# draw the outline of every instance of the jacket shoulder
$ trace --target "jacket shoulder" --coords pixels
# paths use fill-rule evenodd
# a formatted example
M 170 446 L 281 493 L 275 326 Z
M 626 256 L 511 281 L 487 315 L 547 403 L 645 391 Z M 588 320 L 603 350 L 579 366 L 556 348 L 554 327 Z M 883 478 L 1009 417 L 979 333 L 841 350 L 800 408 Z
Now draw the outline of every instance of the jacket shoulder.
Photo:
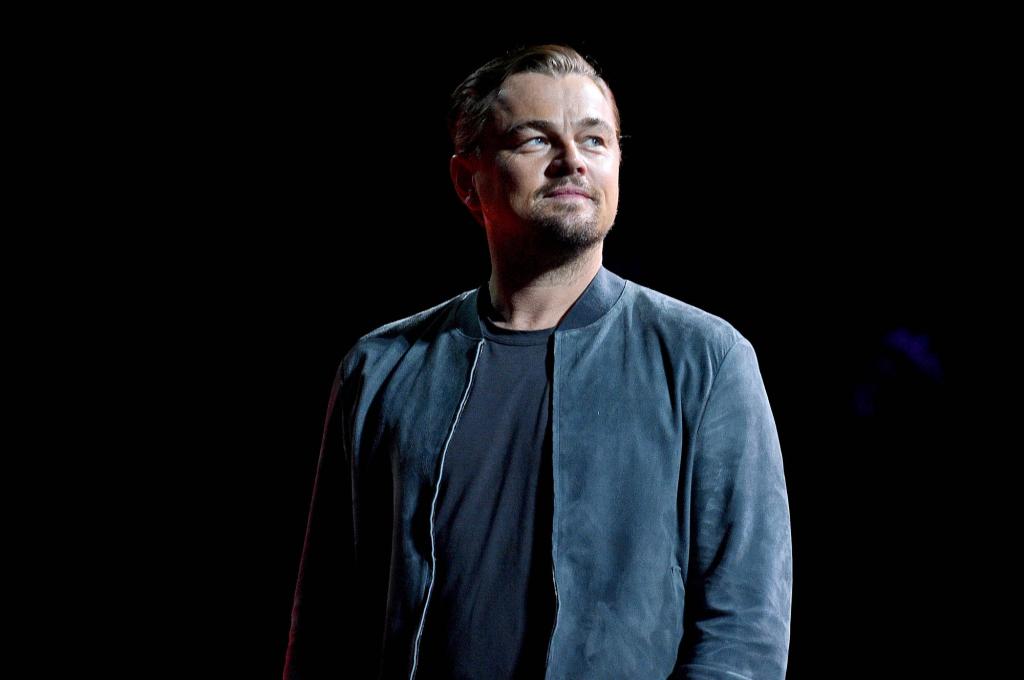
M 673 344 L 677 342 L 684 346 L 703 352 L 720 359 L 738 342 L 747 340 L 728 320 L 702 308 L 643 285 L 631 282 L 634 289 L 633 302 L 634 314 L 651 325 L 656 333 Z
M 339 374 L 344 377 L 359 368 L 377 364 L 390 358 L 395 359 L 403 354 L 419 339 L 435 333 L 448 327 L 459 304 L 476 289 L 470 289 L 454 296 L 436 305 L 402 318 L 381 325 L 360 337 L 346 353 L 339 367 Z

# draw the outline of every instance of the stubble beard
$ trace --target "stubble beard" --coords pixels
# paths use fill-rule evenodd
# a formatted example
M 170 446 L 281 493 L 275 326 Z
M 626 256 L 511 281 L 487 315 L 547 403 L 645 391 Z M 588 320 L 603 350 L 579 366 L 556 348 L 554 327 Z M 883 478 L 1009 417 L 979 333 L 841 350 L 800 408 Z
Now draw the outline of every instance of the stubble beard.
M 600 211 L 596 205 L 584 208 L 573 206 L 536 206 L 531 215 L 531 222 L 534 227 L 533 231 L 540 245 L 552 251 L 567 255 L 572 255 L 588 250 L 604 240 L 611 228 L 602 229 L 599 221 Z

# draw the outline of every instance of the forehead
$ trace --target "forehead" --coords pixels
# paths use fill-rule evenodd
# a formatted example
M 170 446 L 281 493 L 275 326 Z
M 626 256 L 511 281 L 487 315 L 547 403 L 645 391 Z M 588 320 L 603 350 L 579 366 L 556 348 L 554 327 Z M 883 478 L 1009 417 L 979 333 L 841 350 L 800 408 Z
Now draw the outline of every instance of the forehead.
M 599 86 L 587 76 L 576 74 L 553 76 L 537 73 L 520 73 L 510 76 L 502 85 L 492 108 L 491 120 L 499 132 L 521 120 L 534 119 L 546 120 L 558 125 L 567 124 L 586 118 L 598 118 L 614 126 L 614 115 L 610 104 Z

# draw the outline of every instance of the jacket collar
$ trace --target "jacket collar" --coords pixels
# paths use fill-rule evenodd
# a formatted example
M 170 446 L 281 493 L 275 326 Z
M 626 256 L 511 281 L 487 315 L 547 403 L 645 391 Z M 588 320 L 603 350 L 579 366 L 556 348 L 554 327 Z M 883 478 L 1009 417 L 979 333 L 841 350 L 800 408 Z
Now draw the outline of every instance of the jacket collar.
M 557 326 L 556 332 L 586 326 L 604 316 L 620 297 L 627 281 L 602 265 L 590 282 Z M 489 303 L 488 281 L 486 281 L 477 288 L 467 293 L 456 309 L 456 325 L 463 334 L 477 339 L 482 338 L 479 319 L 481 306 Z

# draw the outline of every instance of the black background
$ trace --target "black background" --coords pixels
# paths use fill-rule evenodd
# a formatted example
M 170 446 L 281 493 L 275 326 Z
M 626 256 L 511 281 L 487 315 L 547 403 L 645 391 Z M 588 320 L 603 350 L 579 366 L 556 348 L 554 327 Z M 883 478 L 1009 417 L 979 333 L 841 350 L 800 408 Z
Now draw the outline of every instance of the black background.
M 883 666 L 889 676 L 960 668 L 976 633 L 962 588 L 967 530 L 956 464 L 964 442 L 954 419 L 959 350 L 974 331 L 964 273 L 973 266 L 970 235 L 992 223 L 987 195 L 999 189 L 979 155 L 1002 92 L 989 76 L 1002 48 L 949 16 L 940 26 L 918 18 L 783 17 L 678 21 L 653 17 L 632 32 L 601 36 L 585 18 L 572 30 L 426 26 L 266 14 L 143 24 L 117 40 L 92 46 L 100 59 L 73 67 L 96 81 L 79 103 L 116 133 L 111 219 L 130 227 L 115 240 L 125 255 L 99 282 L 122 305 L 133 390 L 125 394 L 138 469 L 130 500 L 147 509 L 144 522 L 129 504 L 112 509 L 143 580 L 145 615 L 161 620 L 143 645 L 162 648 L 152 666 L 186 665 L 198 676 L 279 678 L 287 639 L 290 608 L 330 382 L 341 357 L 358 337 L 377 326 L 441 302 L 486 280 L 489 264 L 484 234 L 457 200 L 448 175 L 447 96 L 470 70 L 516 44 L 564 41 L 595 61 L 617 96 L 625 139 L 618 220 L 605 244 L 604 262 L 612 271 L 724 317 L 753 341 L 782 442 L 793 522 L 795 579 L 789 678 L 871 677 Z M 138 636 L 135 615 L 122 618 L 118 631 Z M 511 8 L 521 26 L 539 25 Z M 87 142 L 100 155 L 104 140 Z

